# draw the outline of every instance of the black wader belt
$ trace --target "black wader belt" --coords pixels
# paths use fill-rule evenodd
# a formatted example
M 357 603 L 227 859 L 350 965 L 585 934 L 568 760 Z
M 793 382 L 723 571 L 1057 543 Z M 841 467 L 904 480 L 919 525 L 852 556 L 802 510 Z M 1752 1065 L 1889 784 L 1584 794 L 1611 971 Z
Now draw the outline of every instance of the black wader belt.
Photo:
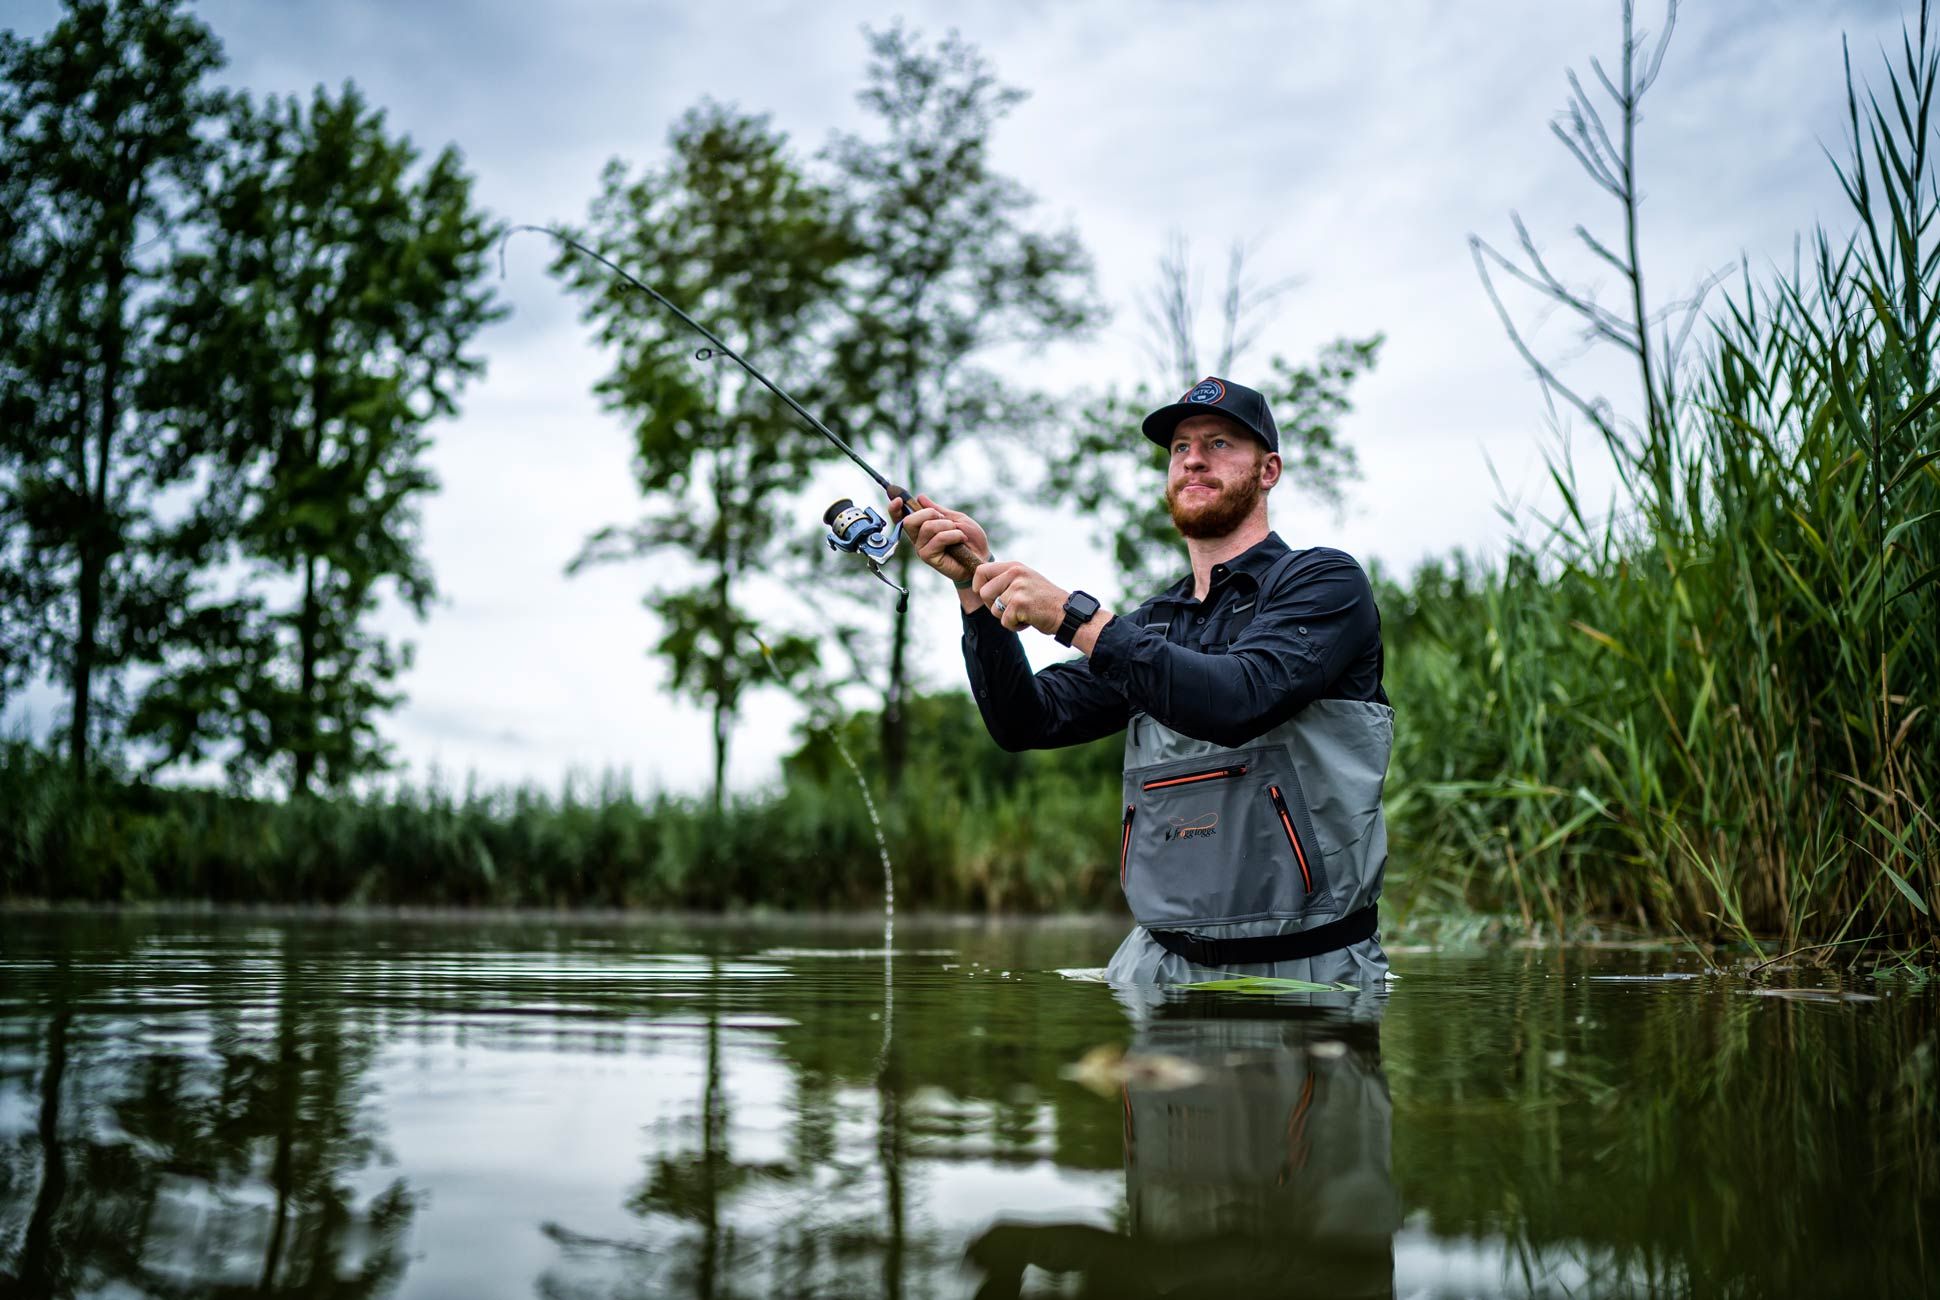
M 1335 951 L 1374 937 L 1377 928 L 1378 904 L 1373 904 L 1311 929 L 1286 934 L 1216 938 L 1203 937 L 1188 931 L 1147 929 L 1147 933 L 1168 952 L 1203 966 L 1216 967 L 1270 963 L 1311 957 Z

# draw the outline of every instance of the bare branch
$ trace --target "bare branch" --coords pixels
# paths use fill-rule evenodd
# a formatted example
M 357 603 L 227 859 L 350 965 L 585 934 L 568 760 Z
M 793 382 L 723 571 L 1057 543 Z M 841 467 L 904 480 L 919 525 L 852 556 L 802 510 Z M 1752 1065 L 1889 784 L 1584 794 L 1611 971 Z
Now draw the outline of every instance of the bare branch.
M 1549 270 L 1519 214 L 1512 213 L 1511 217 L 1523 252 L 1540 278 L 1530 276 L 1504 260 L 1504 268 L 1524 282 L 1571 307 L 1598 334 L 1619 345 L 1635 351 L 1639 345 L 1640 328 L 1608 311 L 1592 300 L 1571 290 Z
M 1664 27 L 1650 60 L 1648 68 L 1637 84 L 1636 93 L 1639 97 L 1654 83 L 1658 75 L 1675 27 L 1678 7 L 1677 0 L 1668 0 Z
M 1612 100 L 1622 108 L 1631 102 L 1627 95 L 1614 84 L 1605 72 L 1598 58 L 1592 57 L 1589 64 L 1602 85 Z
M 1622 183 L 1610 172 L 1592 146 L 1581 142 L 1564 130 L 1561 123 L 1552 121 L 1551 130 L 1577 160 L 1579 164 L 1599 186 L 1619 198 L 1623 197 Z M 1582 137 L 1582 128 L 1577 125 L 1576 137 Z
M 1622 189 L 1628 189 L 1631 181 L 1623 153 L 1611 140 L 1601 116 L 1573 71 L 1566 74 L 1574 92 L 1573 107 L 1594 132 L 1600 156 L 1612 170 L 1612 178 Z
M 1574 229 L 1580 240 L 1597 256 L 1627 278 L 1635 274 L 1634 268 L 1626 261 L 1610 250 L 1590 233 L 1584 225 L 1578 224 Z
M 1181 230 L 1170 231 L 1161 253 L 1157 282 L 1140 300 L 1141 313 L 1147 325 L 1146 349 L 1159 369 L 1171 369 L 1189 385 L 1198 378 L 1194 305 L 1197 295 L 1192 276 L 1189 243 Z
M 1668 365 L 1675 369 L 1696 323 L 1703 318 L 1702 307 L 1707 295 L 1730 273 L 1728 269 L 1713 273 L 1705 278 L 1689 298 L 1667 307 L 1666 312 L 1674 309 L 1683 311 L 1683 320 L 1675 340 L 1669 343 L 1666 357 Z
M 1547 397 L 1552 393 L 1559 395 L 1594 425 L 1606 440 L 1614 446 L 1619 444 L 1618 433 L 1602 409 L 1583 398 L 1561 380 L 1528 346 L 1498 294 L 1488 267 L 1489 259 L 1513 273 L 1517 268 L 1484 240 L 1472 235 L 1470 241 L 1472 256 L 1488 297 L 1511 343 L 1537 378 Z

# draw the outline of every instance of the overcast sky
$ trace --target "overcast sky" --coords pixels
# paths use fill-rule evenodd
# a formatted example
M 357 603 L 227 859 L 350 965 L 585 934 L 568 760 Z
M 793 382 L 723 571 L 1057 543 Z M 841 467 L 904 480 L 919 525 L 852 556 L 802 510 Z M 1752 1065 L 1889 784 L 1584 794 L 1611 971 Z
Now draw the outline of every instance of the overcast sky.
M 208 0 L 195 6 L 226 46 L 229 84 L 269 93 L 354 81 L 427 151 L 454 141 L 465 153 L 483 203 L 512 223 L 581 220 L 605 161 L 659 162 L 671 120 L 704 95 L 768 113 L 809 154 L 835 129 L 868 129 L 854 98 L 866 61 L 861 29 L 900 18 L 934 36 L 954 26 L 989 55 L 1002 78 L 1031 92 L 995 137 L 996 163 L 1039 195 L 1043 222 L 1076 225 L 1116 320 L 1090 344 L 998 359 L 1019 381 L 1059 393 L 1142 377 L 1135 295 L 1149 280 L 1167 230 L 1187 232 L 1211 275 L 1229 239 L 1260 240 L 1262 272 L 1302 278 L 1254 356 L 1304 357 L 1329 338 L 1383 331 L 1389 340 L 1345 427 L 1365 470 L 1342 518 L 1277 499 L 1273 523 L 1293 545 L 1332 543 L 1396 572 L 1451 548 L 1500 549 L 1506 502 L 1539 505 L 1552 426 L 1478 284 L 1466 242 L 1471 231 L 1505 244 L 1514 208 L 1561 263 L 1613 288 L 1569 248 L 1575 222 L 1614 234 L 1611 208 L 1548 133 L 1570 68 L 1614 57 L 1619 27 L 1615 0 L 1192 3 L 647 3 L 642 0 Z M 414 774 L 496 783 L 625 770 L 640 787 L 697 792 L 709 772 L 705 718 L 667 696 L 640 598 L 650 571 L 617 567 L 567 579 L 562 568 L 590 528 L 637 514 L 624 429 L 588 392 L 606 365 L 561 289 L 543 274 L 548 249 L 533 239 L 512 243 L 502 291 L 514 314 L 479 339 L 489 370 L 437 432 L 433 462 L 444 488 L 424 509 L 426 544 L 443 596 L 424 623 L 388 614 L 388 625 L 418 644 L 406 702 L 383 726 Z M 1696 0 L 1685 7 L 1640 136 L 1645 258 L 1660 302 L 1746 257 L 1755 270 L 1790 259 L 1794 236 L 1822 221 L 1842 232 L 1849 222 L 1823 149 L 1842 155 L 1841 32 L 1861 73 L 1877 79 L 1882 41 L 1898 41 L 1899 4 Z M 1106 569 L 1082 523 L 1026 512 L 996 547 L 1071 587 L 1106 583 Z M 754 699 L 736 741 L 731 778 L 743 790 L 773 779 L 797 714 L 773 693 Z M 922 677 L 933 686 L 961 681 L 954 601 L 941 579 L 919 586 Z M 0 0 L 0 25 L 38 34 L 56 10 L 42 0 Z M 60 701 L 43 689 L 7 722 L 42 728 Z M 984 486 L 1018 474 L 992 455 L 963 468 Z M 1590 361 L 1577 373 L 1623 397 L 1623 373 Z M 1559 353 L 1575 342 L 1554 319 L 1542 337 Z M 799 544 L 821 546 L 817 519 L 803 515 Z M 1645 2 L 1639 21 L 1655 29 L 1662 9 Z

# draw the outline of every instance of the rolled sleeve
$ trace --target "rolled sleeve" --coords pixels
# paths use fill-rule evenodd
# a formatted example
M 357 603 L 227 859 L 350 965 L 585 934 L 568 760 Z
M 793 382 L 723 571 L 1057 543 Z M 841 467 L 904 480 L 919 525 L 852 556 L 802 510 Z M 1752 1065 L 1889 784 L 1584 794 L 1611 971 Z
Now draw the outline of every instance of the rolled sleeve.
M 1083 659 L 1057 664 L 1034 674 L 1019 638 L 985 608 L 964 615 L 963 651 L 972 692 L 989 733 L 1000 747 L 1012 751 L 1060 747 L 1082 743 L 1114 733 L 1125 725 L 1130 713 L 1123 695 L 1108 683 Z

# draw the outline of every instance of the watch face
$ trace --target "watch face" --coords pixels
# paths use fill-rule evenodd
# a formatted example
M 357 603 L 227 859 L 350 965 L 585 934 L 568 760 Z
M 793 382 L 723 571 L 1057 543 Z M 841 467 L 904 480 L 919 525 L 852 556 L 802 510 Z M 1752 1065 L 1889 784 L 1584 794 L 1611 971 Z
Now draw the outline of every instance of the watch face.
M 1081 619 L 1089 619 L 1100 607 L 1099 601 L 1087 593 L 1079 591 L 1072 593 L 1066 603 L 1066 611 L 1075 614 Z

